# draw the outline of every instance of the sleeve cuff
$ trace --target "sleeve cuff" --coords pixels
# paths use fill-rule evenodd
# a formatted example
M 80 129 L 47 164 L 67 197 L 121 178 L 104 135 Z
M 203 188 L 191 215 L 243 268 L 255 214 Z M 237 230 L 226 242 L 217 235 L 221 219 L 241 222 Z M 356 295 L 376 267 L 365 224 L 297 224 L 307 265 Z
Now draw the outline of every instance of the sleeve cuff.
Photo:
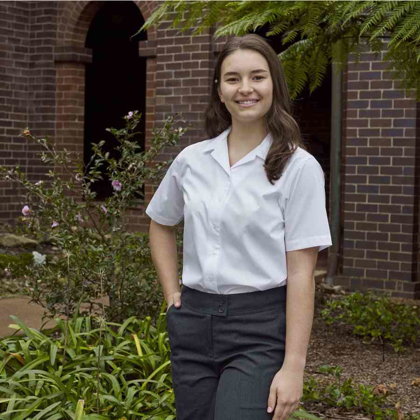
M 145 212 L 151 219 L 160 224 L 168 226 L 174 226 L 178 224 L 182 221 L 183 217 L 182 217 L 178 220 L 173 221 L 175 220 L 168 219 L 159 215 L 156 213 L 151 209 L 147 208 Z
M 297 250 L 314 247 L 319 246 L 318 252 L 322 251 L 322 250 L 327 248 L 332 245 L 332 241 L 330 236 L 316 236 L 311 238 L 299 239 L 290 241 L 286 241 L 286 252 Z

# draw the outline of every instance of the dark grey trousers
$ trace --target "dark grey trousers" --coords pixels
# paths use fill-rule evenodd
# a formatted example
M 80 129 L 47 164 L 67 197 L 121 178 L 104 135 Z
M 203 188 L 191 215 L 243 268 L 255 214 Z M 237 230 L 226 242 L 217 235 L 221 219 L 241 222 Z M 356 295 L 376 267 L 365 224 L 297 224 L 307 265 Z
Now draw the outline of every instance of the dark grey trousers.
M 183 286 L 181 293 L 182 303 L 180 309 L 172 305 L 167 312 L 167 326 L 171 351 L 172 375 L 177 415 L 176 420 L 272 420 L 273 414 L 267 413 L 269 390 L 273 378 L 283 365 L 285 353 L 286 321 L 286 287 L 279 287 L 263 291 L 225 295 L 205 293 Z

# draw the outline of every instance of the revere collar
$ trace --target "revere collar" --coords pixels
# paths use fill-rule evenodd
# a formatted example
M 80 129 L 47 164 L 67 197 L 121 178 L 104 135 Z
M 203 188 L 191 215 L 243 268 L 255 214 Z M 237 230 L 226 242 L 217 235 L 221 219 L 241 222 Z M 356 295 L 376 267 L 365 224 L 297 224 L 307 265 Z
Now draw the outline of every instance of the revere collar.
M 269 132 L 260 144 L 253 149 L 245 156 L 237 162 L 231 167 L 229 161 L 227 138 L 232 128 L 231 126 L 218 136 L 211 140 L 203 150 L 203 152 L 212 151 L 211 155 L 225 170 L 229 175 L 231 169 L 253 160 L 258 156 L 265 161 L 267 154 L 272 142 L 272 138 Z

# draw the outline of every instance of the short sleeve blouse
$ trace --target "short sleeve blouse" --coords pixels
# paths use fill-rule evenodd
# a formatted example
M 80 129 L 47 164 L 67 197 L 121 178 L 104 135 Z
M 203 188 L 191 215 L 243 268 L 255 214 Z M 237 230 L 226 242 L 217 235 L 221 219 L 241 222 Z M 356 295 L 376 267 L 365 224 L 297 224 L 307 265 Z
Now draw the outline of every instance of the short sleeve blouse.
M 286 252 L 317 246 L 320 251 L 332 245 L 325 200 L 325 180 L 323 171 L 317 160 L 305 150 L 298 148 L 289 160 L 281 177 L 273 185 L 268 181 L 263 165 L 272 141 L 270 134 L 255 148 L 231 167 L 229 163 L 227 140 L 231 127 L 217 137 L 188 146 L 175 158 L 145 211 L 150 218 L 163 225 L 174 226 L 184 219 L 184 237 L 182 282 L 189 287 L 205 292 L 226 294 L 256 291 L 282 286 L 287 283 Z

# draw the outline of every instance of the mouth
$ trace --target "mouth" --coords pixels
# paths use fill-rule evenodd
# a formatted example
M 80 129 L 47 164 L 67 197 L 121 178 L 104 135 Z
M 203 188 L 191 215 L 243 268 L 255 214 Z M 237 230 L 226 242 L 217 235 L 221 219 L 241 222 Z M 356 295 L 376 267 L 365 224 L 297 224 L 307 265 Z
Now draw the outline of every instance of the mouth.
M 235 101 L 239 106 L 244 107 L 251 107 L 258 103 L 260 101 L 257 99 L 249 99 L 247 100 L 241 100 Z

